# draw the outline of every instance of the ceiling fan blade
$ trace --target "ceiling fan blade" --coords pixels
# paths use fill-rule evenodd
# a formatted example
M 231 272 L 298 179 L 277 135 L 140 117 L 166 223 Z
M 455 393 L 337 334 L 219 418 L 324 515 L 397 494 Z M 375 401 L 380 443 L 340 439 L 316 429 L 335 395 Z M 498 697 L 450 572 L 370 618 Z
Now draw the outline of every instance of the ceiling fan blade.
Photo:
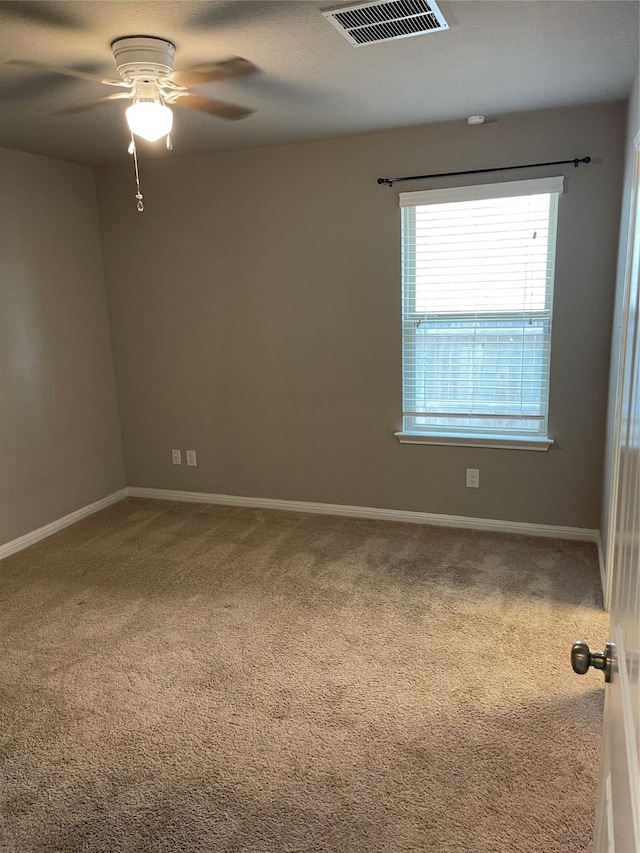
M 194 68 L 183 72 L 174 72 L 171 79 L 178 85 L 190 88 L 209 83 L 247 76 L 254 73 L 258 70 L 255 65 L 248 60 L 240 57 L 233 57 L 229 59 Z
M 52 8 L 52 4 L 45 2 L 25 2 L 25 0 L 4 0 L 0 5 L 0 15 L 11 17 L 31 23 L 42 24 L 72 30 L 82 29 L 81 24 L 66 11 Z
M 120 81 L 102 78 L 96 75 L 74 69 L 61 66 L 51 65 L 30 60 L 15 59 L 9 61 L 5 64 L 12 67 L 26 68 L 45 73 L 53 73 L 89 81 L 108 85 L 125 86 L 124 81 Z
M 202 97 L 191 93 L 181 97 L 171 104 L 171 106 L 184 107 L 218 117 L 230 120 L 236 120 L 244 118 L 254 112 L 254 110 L 223 102 Z
M 238 2 L 238 0 L 216 0 L 216 3 L 201 3 L 196 6 L 201 10 L 186 24 L 199 32 L 206 28 L 214 28 L 218 31 L 225 26 L 236 27 L 243 24 L 254 24 L 259 20 L 272 18 L 276 14 L 287 11 L 300 3 L 283 0 L 270 0 L 270 2 L 262 2 L 258 0 L 249 0 L 249 2 Z
M 124 99 L 131 99 L 130 93 L 115 93 L 92 103 L 76 107 L 67 108 L 55 111 L 51 114 L 60 116 L 78 114 L 88 111 L 94 108 L 95 106 L 107 104 L 115 100 Z

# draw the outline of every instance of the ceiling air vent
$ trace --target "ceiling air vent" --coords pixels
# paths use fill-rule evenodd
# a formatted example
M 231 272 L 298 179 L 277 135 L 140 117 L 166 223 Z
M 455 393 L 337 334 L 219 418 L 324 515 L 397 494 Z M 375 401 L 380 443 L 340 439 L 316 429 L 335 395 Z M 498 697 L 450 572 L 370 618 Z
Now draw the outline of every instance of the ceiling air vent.
M 436 4 L 430 0 L 376 0 L 373 2 L 336 8 L 322 13 L 345 37 L 354 47 L 449 29 L 448 25 Z

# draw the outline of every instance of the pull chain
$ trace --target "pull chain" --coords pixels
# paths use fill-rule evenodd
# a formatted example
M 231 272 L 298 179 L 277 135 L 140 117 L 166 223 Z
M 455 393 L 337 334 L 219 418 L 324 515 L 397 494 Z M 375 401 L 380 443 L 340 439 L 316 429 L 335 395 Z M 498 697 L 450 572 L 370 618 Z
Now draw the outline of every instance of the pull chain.
M 144 210 L 143 195 L 141 194 L 140 187 L 139 172 L 137 156 L 137 151 L 133 134 L 132 132 L 131 137 L 131 143 L 129 147 L 129 151 L 133 156 L 134 160 L 135 176 L 137 191 L 136 195 L 138 212 L 143 212 Z

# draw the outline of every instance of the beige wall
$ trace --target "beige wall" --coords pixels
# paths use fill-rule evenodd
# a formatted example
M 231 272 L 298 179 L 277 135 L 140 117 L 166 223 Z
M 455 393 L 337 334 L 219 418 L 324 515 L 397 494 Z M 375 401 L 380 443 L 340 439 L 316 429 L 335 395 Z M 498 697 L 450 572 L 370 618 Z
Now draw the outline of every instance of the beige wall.
M 90 169 L 4 149 L 0 153 L 0 447 L 0 545 L 55 520 L 124 486 L 124 476 L 93 177 Z
M 632 198 L 634 163 L 634 141 L 640 132 L 640 71 L 636 77 L 634 86 L 628 103 L 622 207 L 620 222 L 619 246 L 615 295 L 610 374 L 610 389 L 607 420 L 601 527 L 603 543 L 603 552 L 606 556 L 609 541 L 610 503 L 613 486 L 615 450 L 616 452 L 615 420 L 623 314 L 623 303 L 627 288 L 627 258 L 629 242 L 629 226 Z
M 254 151 L 179 158 L 179 128 L 173 155 L 140 158 L 146 213 L 135 213 L 132 164 L 105 168 L 96 178 L 128 484 L 135 485 L 380 507 L 585 527 L 599 527 L 612 302 L 619 217 L 625 104 L 618 103 L 512 115 L 473 129 L 462 121 Z M 447 171 L 569 158 L 589 154 L 595 159 L 591 166 L 513 171 L 511 179 L 566 173 L 568 190 L 560 204 L 549 428 L 557 445 L 549 452 L 399 445 L 392 433 L 400 427 L 401 401 L 398 192 L 426 187 L 426 183 L 378 187 L 377 176 Z M 197 449 L 199 468 L 171 466 L 172 448 Z M 480 468 L 480 490 L 465 489 L 465 467 Z M 451 185 L 455 181 L 437 180 L 428 187 Z

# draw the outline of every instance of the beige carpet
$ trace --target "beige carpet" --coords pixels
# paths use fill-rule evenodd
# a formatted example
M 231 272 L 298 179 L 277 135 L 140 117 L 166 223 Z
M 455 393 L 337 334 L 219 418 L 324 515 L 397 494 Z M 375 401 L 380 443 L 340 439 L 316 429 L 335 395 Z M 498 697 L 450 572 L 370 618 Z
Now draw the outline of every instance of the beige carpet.
M 579 636 L 599 647 L 605 639 L 607 619 L 600 609 L 594 545 L 407 525 L 158 501 L 126 500 L 0 563 L 0 782 L 2 851 L 277 853 L 490 853 L 573 853 L 589 850 L 596 786 L 603 689 L 600 675 L 574 676 L 569 665 L 570 643 Z

